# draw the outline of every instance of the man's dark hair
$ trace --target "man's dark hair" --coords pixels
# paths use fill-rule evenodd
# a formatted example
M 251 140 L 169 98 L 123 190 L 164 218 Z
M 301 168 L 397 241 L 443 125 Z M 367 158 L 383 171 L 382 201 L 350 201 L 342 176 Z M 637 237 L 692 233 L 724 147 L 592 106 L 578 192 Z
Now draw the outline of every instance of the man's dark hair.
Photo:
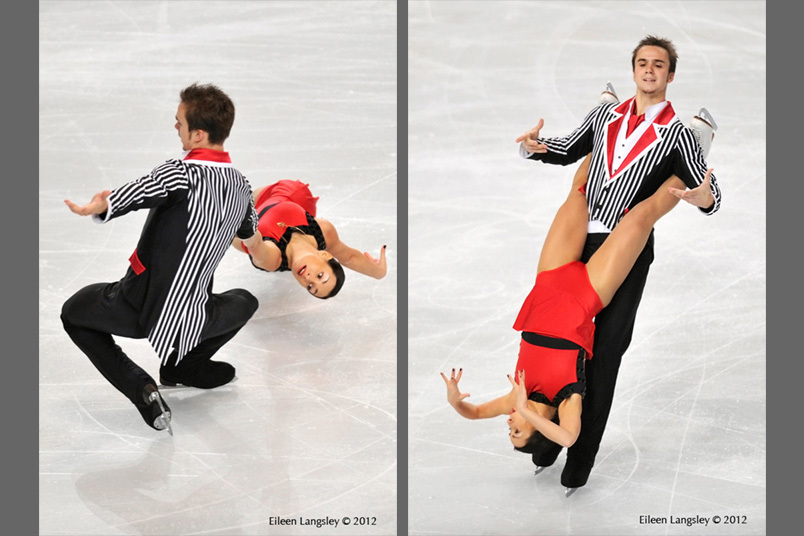
M 328 295 L 319 297 L 322 299 L 327 299 L 335 296 L 339 292 L 343 285 L 345 280 L 345 273 L 341 265 L 335 258 L 330 258 L 327 262 L 331 268 L 336 279 L 336 283 L 331 291 Z
M 662 48 L 666 50 L 668 54 L 670 63 L 669 68 L 669 73 L 675 73 L 678 55 L 672 42 L 668 39 L 657 37 L 652 35 L 648 35 L 639 42 L 632 54 L 632 72 L 635 68 L 636 55 L 641 47 L 648 46 L 654 46 Z
M 184 89 L 180 93 L 181 102 L 185 105 L 188 130 L 202 130 L 208 133 L 210 143 L 218 145 L 223 143 L 228 137 L 235 118 L 235 108 L 231 99 L 219 88 L 211 84 L 200 85 L 196 83 Z

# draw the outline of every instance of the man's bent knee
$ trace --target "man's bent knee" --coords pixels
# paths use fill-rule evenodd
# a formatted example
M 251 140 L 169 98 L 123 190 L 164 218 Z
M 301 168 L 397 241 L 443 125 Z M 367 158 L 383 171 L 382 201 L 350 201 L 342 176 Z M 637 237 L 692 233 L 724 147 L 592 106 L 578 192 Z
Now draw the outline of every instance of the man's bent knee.
M 230 292 L 238 297 L 243 311 L 247 314 L 249 318 L 255 313 L 259 306 L 259 302 L 256 297 L 246 290 L 244 289 L 232 289 Z

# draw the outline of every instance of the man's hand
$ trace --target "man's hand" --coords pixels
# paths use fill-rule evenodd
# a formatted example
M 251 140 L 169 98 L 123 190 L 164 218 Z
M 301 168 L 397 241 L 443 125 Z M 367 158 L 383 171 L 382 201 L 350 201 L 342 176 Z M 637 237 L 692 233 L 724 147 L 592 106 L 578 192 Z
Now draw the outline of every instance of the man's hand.
M 281 264 L 281 253 L 271 242 L 263 240 L 263 236 L 258 229 L 250 238 L 241 241 L 240 245 L 248 249 L 248 252 L 254 265 L 267 271 L 272 272 L 278 270 Z
M 462 367 L 458 372 L 457 377 L 453 367 L 449 380 L 442 371 L 441 375 L 447 387 L 447 398 L 450 404 L 455 408 L 464 398 L 471 396 L 467 393 L 460 393 L 458 383 L 462 375 Z
M 537 139 L 540 131 L 544 123 L 543 119 L 540 119 L 536 127 L 528 131 L 516 139 L 516 143 L 521 143 L 524 149 L 529 153 L 547 153 L 547 146 L 543 144 L 538 143 Z
M 102 214 L 108 210 L 108 204 L 107 199 L 111 192 L 110 190 L 106 190 L 94 195 L 90 202 L 82 206 L 79 206 L 69 200 L 65 199 L 64 202 L 73 213 L 83 216 L 91 215 Z
M 715 200 L 710 188 L 710 176 L 713 171 L 713 167 L 707 170 L 702 184 L 695 188 L 687 190 L 681 190 L 676 188 L 670 187 L 669 192 L 673 195 L 697 207 L 706 209 L 712 206 Z

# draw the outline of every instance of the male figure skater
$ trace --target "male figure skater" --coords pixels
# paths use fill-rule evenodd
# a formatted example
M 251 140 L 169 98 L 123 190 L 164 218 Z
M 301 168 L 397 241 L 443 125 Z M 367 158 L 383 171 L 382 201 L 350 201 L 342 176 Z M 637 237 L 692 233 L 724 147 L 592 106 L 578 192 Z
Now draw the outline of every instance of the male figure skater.
M 237 333 L 258 308 L 257 298 L 241 288 L 218 294 L 212 294 L 213 274 L 234 236 L 241 238 L 258 257 L 266 252 L 257 224 L 250 185 L 233 165 L 223 145 L 230 132 L 236 111 L 230 98 L 216 86 L 194 84 L 181 91 L 175 126 L 182 144 L 183 158 L 167 160 L 142 177 L 110 191 L 99 192 L 83 207 L 65 199 L 71 211 L 104 223 L 138 209 L 150 209 L 126 274 L 117 282 L 92 284 L 80 290 L 64 303 L 61 316 L 64 328 L 75 344 L 86 354 L 101 374 L 136 406 L 146 423 L 154 429 L 171 431 L 169 409 L 151 376 L 136 364 L 115 344 L 112 335 L 148 339 L 161 360 L 160 381 L 166 385 L 182 384 L 207 389 L 226 384 L 234 378 L 235 370 L 231 364 L 210 360 L 217 350 Z
M 704 214 L 712 215 L 720 208 L 721 194 L 714 174 L 707 185 L 703 180 L 708 166 L 692 130 L 683 125 L 666 97 L 667 86 L 674 78 L 678 56 L 672 41 L 648 35 L 639 42 L 632 55 L 632 71 L 636 89 L 635 96 L 621 103 L 615 102 L 604 103 L 591 111 L 577 129 L 567 137 L 539 138 L 543 120 L 535 127 L 518 138 L 521 156 L 546 163 L 568 165 L 592 152 L 586 193 L 589 211 L 589 228 L 582 262 L 587 262 L 628 210 L 651 195 L 673 173 L 683 180 L 688 190 L 670 189 L 673 194 L 695 206 Z M 595 319 L 594 358 L 586 364 L 587 389 L 580 436 L 569 452 L 560 480 L 569 492 L 586 484 L 602 439 L 614 394 L 618 370 L 623 355 L 630 343 L 637 311 L 653 256 L 653 232 L 631 272 L 610 303 Z M 561 449 L 557 444 L 550 452 L 532 457 L 539 469 L 553 464 Z

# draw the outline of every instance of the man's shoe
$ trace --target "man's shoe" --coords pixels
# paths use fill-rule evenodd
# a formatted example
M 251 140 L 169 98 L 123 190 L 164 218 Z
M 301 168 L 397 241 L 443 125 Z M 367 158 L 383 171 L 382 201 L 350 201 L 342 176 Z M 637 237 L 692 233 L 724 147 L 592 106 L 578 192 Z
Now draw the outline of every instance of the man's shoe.
M 232 381 L 235 376 L 235 368 L 228 363 L 209 360 L 200 365 L 190 374 L 182 371 L 182 367 L 160 367 L 160 384 L 171 387 L 181 385 L 205 389 L 212 389 L 226 384 Z
M 709 153 L 714 136 L 714 132 L 718 129 L 716 122 L 707 109 L 702 107 L 697 115 L 694 115 L 690 123 L 690 127 L 696 139 L 701 147 L 704 158 L 707 158 Z
M 566 488 L 574 489 L 584 486 L 587 482 L 593 466 L 585 463 L 575 462 L 568 458 L 561 476 L 561 484 Z

